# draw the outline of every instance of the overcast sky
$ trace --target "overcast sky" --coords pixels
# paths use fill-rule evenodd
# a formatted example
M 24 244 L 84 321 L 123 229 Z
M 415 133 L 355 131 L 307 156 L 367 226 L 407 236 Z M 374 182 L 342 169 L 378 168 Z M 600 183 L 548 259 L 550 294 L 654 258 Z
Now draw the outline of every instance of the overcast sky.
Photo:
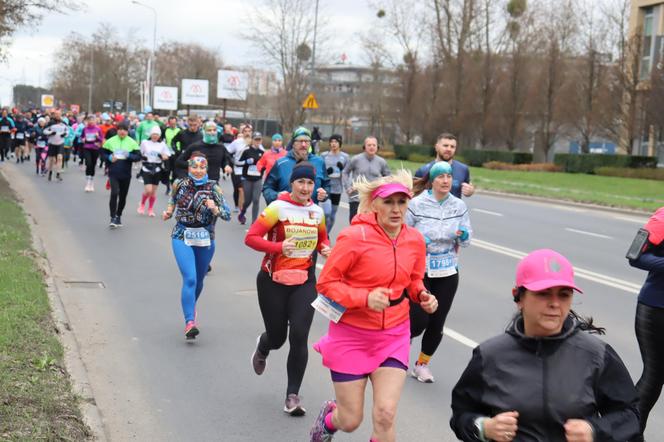
M 99 1 L 87 0 L 83 9 L 66 15 L 54 14 L 46 17 L 38 27 L 23 29 L 14 36 L 7 63 L 0 64 L 0 104 L 4 106 L 10 102 L 12 83 L 21 83 L 47 87 L 50 81 L 51 69 L 57 61 L 53 56 L 66 36 L 73 30 L 87 37 L 96 30 L 100 22 L 111 23 L 123 37 L 132 29 L 137 29 L 136 38 L 143 40 L 147 47 L 151 47 L 153 31 L 153 14 L 149 9 L 132 4 L 130 0 Z M 230 65 L 247 65 L 259 59 L 250 44 L 239 36 L 242 28 L 248 25 L 246 17 L 255 5 L 261 4 L 260 0 L 142 0 L 142 2 L 157 9 L 157 45 L 163 40 L 193 41 L 212 48 L 218 48 L 225 62 Z M 321 13 L 326 16 L 333 30 L 334 40 L 330 46 L 331 56 L 337 58 L 346 53 L 351 63 L 360 64 L 364 62 L 361 49 L 356 42 L 358 33 L 363 31 L 372 23 L 375 13 L 366 0 L 320 0 Z

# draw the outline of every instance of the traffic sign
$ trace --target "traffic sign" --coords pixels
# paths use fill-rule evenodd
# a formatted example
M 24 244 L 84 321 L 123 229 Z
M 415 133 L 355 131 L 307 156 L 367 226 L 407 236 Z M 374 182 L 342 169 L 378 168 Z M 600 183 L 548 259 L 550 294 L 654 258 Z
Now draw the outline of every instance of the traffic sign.
M 318 109 L 319 107 L 314 94 L 310 93 L 304 101 L 302 105 L 303 109 Z
M 44 107 L 53 107 L 54 105 L 54 97 L 53 95 L 49 95 L 43 94 L 45 95 L 41 95 L 41 106 Z

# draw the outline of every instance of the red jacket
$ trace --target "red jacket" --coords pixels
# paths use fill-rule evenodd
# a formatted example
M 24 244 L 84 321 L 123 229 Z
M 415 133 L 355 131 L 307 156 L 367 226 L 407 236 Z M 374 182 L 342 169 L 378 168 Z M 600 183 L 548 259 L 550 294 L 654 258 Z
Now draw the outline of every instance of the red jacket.
M 366 329 L 384 329 L 394 327 L 409 319 L 409 305 L 408 298 L 379 312 L 366 307 L 369 292 L 378 287 L 392 288 L 391 301 L 399 300 L 405 288 L 413 302 L 419 302 L 419 295 L 425 288 L 422 280 L 425 273 L 426 247 L 423 237 L 419 231 L 404 224 L 394 244 L 377 222 L 375 214 L 360 214 L 353 219 L 351 226 L 341 231 L 330 255 L 326 262 L 318 280 L 317 289 L 322 294 L 347 308 L 340 321 L 346 324 Z
M 266 150 L 262 157 L 258 161 L 256 165 L 259 171 L 265 170 L 264 177 L 268 176 L 272 168 L 278 159 L 284 157 L 287 153 L 285 149 L 281 148 L 278 152 L 274 152 L 272 149 Z

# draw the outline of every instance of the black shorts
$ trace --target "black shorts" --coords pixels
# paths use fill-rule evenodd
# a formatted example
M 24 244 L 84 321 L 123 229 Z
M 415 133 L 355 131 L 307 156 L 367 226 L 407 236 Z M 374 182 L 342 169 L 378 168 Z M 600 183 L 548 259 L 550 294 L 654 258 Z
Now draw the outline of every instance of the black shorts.
M 160 182 L 161 176 L 161 172 L 155 173 L 151 173 L 143 171 L 142 171 L 141 175 L 142 175 L 144 185 L 158 185 Z
M 49 145 L 48 148 L 48 156 L 50 157 L 54 157 L 58 155 L 63 155 L 64 151 L 64 145 Z
M 338 206 L 340 203 L 341 198 L 341 194 L 335 194 L 331 193 L 333 194 L 329 194 L 329 198 L 331 202 L 332 205 Z

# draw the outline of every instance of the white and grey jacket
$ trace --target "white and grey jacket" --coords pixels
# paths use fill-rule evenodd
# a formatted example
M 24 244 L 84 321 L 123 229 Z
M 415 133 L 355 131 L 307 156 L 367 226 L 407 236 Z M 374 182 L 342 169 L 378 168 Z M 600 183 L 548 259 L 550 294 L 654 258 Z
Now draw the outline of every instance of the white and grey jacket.
M 465 247 L 469 245 L 472 237 L 472 229 L 466 204 L 460 199 L 450 194 L 447 198 L 440 202 L 435 199 L 430 190 L 426 190 L 411 200 L 406 215 L 406 224 L 417 229 L 424 236 L 427 247 L 427 253 L 452 253 L 456 254 L 457 245 Z M 463 240 L 456 235 L 458 230 L 464 230 L 469 233 Z

